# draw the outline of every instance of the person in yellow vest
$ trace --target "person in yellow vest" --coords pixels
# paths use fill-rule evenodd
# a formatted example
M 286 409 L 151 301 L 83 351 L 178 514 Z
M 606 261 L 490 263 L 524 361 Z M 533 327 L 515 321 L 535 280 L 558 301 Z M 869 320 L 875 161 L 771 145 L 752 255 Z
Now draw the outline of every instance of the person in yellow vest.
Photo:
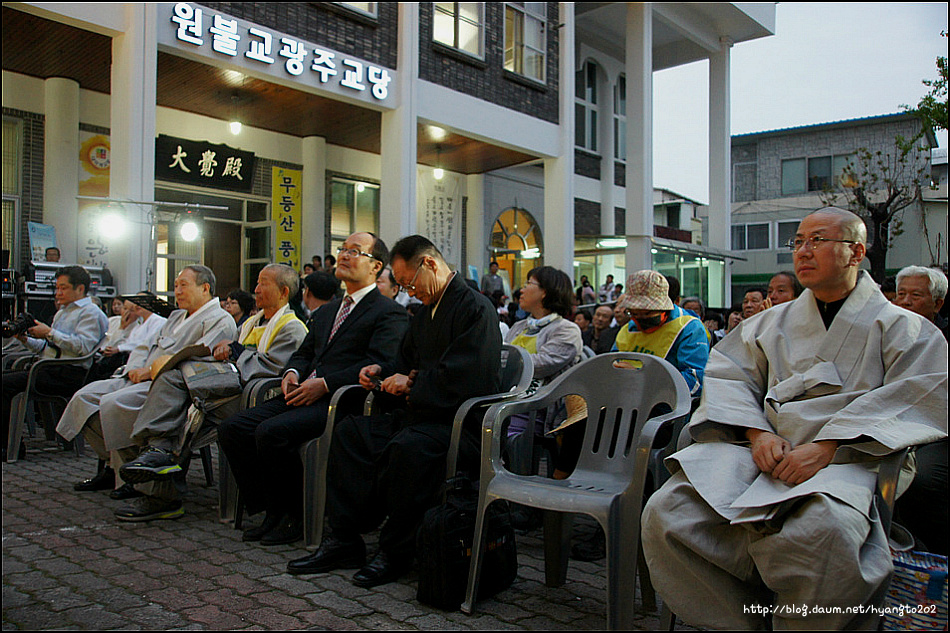
M 681 372 L 693 398 L 699 397 L 702 389 L 704 372 L 709 354 L 709 345 L 706 329 L 701 320 L 674 304 L 668 295 L 669 287 L 667 280 L 662 274 L 651 270 L 643 270 L 629 276 L 625 293 L 618 301 L 618 305 L 630 318 L 630 322 L 618 332 L 612 351 L 647 353 L 667 360 Z
M 204 408 L 214 420 L 223 420 L 238 411 L 241 386 L 254 379 L 277 376 L 307 335 L 307 328 L 288 305 L 289 299 L 298 292 L 299 277 L 294 269 L 284 264 L 270 264 L 260 271 L 254 296 L 259 310 L 242 325 L 238 341 L 218 341 L 211 350 L 215 361 L 229 364 L 239 379 L 231 385 L 203 390 Z M 189 378 L 192 374 L 186 360 L 182 365 L 162 372 L 155 380 L 134 424 L 131 438 L 142 450 L 137 458 L 124 464 L 119 471 L 123 481 L 132 484 L 148 484 L 139 490 L 146 495 L 115 511 L 117 518 L 124 521 L 145 521 L 157 518 L 176 518 L 182 514 L 181 503 L 170 477 L 181 470 L 176 456 L 187 421 L 187 413 L 195 395 Z

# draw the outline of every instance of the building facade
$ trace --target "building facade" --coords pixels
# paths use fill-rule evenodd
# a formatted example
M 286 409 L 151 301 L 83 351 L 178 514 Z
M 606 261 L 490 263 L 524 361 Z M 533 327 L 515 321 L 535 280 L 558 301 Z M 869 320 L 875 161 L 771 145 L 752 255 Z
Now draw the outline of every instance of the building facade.
M 895 138 L 913 139 L 921 130 L 920 120 L 909 114 L 888 115 L 734 136 L 732 142 L 733 195 L 731 248 L 746 257 L 734 263 L 732 274 L 732 302 L 739 302 L 747 288 L 766 285 L 775 272 L 792 269 L 792 254 L 784 245 L 795 233 L 798 224 L 807 214 L 831 201 L 829 192 L 837 192 L 836 205 L 848 208 L 841 177 L 845 167 L 864 148 L 884 156 L 895 155 Z M 947 197 L 945 153 L 941 172 L 940 161 L 932 161 L 930 148 L 936 144 L 933 136 L 925 134 L 918 144 L 925 147 L 924 151 L 912 154 L 903 184 L 909 185 L 914 172 L 922 171 L 928 176 L 922 184 L 920 199 L 902 212 L 891 228 L 893 235 L 886 262 L 889 276 L 907 265 L 945 265 L 947 261 Z
M 539 261 L 571 272 L 589 264 L 582 259 L 575 266 L 578 235 L 624 236 L 624 247 L 592 263 L 604 271 L 651 266 L 655 247 L 652 175 L 652 72 L 699 59 L 710 59 L 710 125 L 719 157 L 711 163 L 711 247 L 725 251 L 728 228 L 728 68 L 730 46 L 774 31 L 774 5 L 610 3 L 5 3 L 3 7 L 4 245 L 15 268 L 32 259 L 30 228 L 51 226 L 65 261 L 110 267 L 121 293 L 147 288 L 168 293 L 177 271 L 197 261 L 216 270 L 220 292 L 253 286 L 257 271 L 268 261 L 284 261 L 300 269 L 312 256 L 332 253 L 350 231 L 371 229 L 389 242 L 416 231 L 430 237 L 466 276 L 477 277 L 495 257 L 515 284 Z

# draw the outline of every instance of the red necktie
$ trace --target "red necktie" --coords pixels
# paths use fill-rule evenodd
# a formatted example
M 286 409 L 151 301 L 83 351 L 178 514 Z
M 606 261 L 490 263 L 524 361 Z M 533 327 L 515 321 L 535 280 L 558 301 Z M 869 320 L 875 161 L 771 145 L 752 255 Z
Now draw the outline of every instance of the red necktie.
M 338 314 L 334 323 L 329 337 L 328 342 L 332 339 L 350 312 L 354 303 L 351 296 L 348 295 L 344 298 L 342 308 Z

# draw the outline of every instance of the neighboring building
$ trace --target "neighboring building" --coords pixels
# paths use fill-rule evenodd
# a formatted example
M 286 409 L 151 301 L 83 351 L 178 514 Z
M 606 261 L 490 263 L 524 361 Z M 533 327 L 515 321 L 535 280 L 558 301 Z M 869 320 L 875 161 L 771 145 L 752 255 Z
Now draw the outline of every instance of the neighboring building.
M 896 137 L 913 138 L 921 128 L 920 120 L 909 114 L 888 115 L 732 136 L 732 249 L 746 258 L 732 263 L 732 302 L 740 301 L 747 287 L 766 285 L 775 272 L 792 269 L 792 254 L 784 245 L 794 233 L 800 220 L 810 212 L 824 205 L 821 196 L 823 190 L 839 187 L 838 180 L 846 164 L 859 148 L 893 153 Z M 935 189 L 923 188 L 924 203 L 911 206 L 903 212 L 901 234 L 896 237 L 887 255 L 888 275 L 907 265 L 947 264 L 947 203 L 946 160 L 943 153 L 943 182 Z M 937 143 L 931 134 L 921 141 L 932 147 Z M 939 181 L 939 161 L 934 161 L 934 173 Z M 839 196 L 838 206 L 847 206 L 843 196 Z M 923 152 L 921 160 L 928 161 L 928 152 Z
M 416 231 L 432 238 L 452 264 L 477 279 L 494 253 L 515 283 L 537 262 L 575 271 L 576 236 L 625 236 L 625 246 L 607 256 L 580 257 L 578 266 L 611 272 L 654 265 L 652 251 L 677 240 L 654 232 L 652 173 L 652 72 L 702 59 L 710 59 L 710 129 L 713 135 L 709 243 L 722 254 L 728 248 L 728 83 L 731 46 L 774 32 L 775 3 L 214 3 L 12 3 L 3 5 L 3 246 L 18 269 L 29 260 L 28 222 L 53 226 L 65 261 L 110 267 L 121 292 L 146 287 L 168 294 L 174 274 L 190 261 L 213 267 L 221 290 L 252 286 L 258 270 L 268 261 L 285 261 L 300 268 L 313 255 L 331 254 L 351 230 L 372 230 L 389 242 Z M 693 229 L 689 202 L 679 217 L 666 202 L 661 219 L 678 217 L 675 237 Z M 193 221 L 201 227 L 197 239 L 180 230 Z

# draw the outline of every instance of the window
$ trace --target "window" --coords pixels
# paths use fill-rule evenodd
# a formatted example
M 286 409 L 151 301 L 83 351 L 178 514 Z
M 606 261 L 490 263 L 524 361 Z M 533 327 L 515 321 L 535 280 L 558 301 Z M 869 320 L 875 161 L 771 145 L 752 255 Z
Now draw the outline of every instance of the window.
M 791 195 L 809 192 L 817 192 L 835 188 L 841 184 L 841 178 L 853 155 L 852 154 L 792 159 L 782 161 L 782 195 Z
M 576 74 L 575 91 L 576 100 L 575 107 L 575 143 L 577 147 L 595 152 L 599 149 L 597 139 L 598 113 L 597 109 L 598 97 L 597 84 L 598 86 L 597 65 L 593 62 L 587 60 Z
M 545 82 L 546 48 L 546 33 L 545 29 L 546 11 L 546 2 L 510 2 L 505 5 L 505 52 L 504 65 L 505 69 L 541 82 Z
M 433 39 L 437 42 L 460 50 L 478 57 L 483 57 L 482 42 L 482 34 L 484 3 L 472 2 L 467 3 L 459 2 L 435 2 L 433 33 Z
M 373 2 L 337 2 L 337 4 L 362 14 L 370 16 L 374 18 L 377 17 L 377 3 Z
M 790 239 L 794 238 L 800 221 L 798 220 L 791 221 L 783 221 L 777 222 L 777 239 L 776 243 L 778 247 L 781 247 L 788 243 Z
M 3 265 L 13 268 L 19 268 L 20 204 L 20 137 L 20 121 L 13 119 L 4 118 L 2 124 L 2 250 L 9 252 L 9 262 Z
M 626 162 L 626 83 L 624 75 L 620 75 L 617 83 L 614 88 L 614 155 L 615 159 Z
M 335 177 L 331 180 L 331 208 L 330 227 L 331 253 L 335 254 L 335 249 L 342 244 L 353 232 L 371 232 L 378 235 L 379 213 L 379 185 Z
M 771 248 L 769 239 L 770 227 L 769 223 L 758 223 L 754 224 L 732 225 L 732 250 L 762 250 Z

